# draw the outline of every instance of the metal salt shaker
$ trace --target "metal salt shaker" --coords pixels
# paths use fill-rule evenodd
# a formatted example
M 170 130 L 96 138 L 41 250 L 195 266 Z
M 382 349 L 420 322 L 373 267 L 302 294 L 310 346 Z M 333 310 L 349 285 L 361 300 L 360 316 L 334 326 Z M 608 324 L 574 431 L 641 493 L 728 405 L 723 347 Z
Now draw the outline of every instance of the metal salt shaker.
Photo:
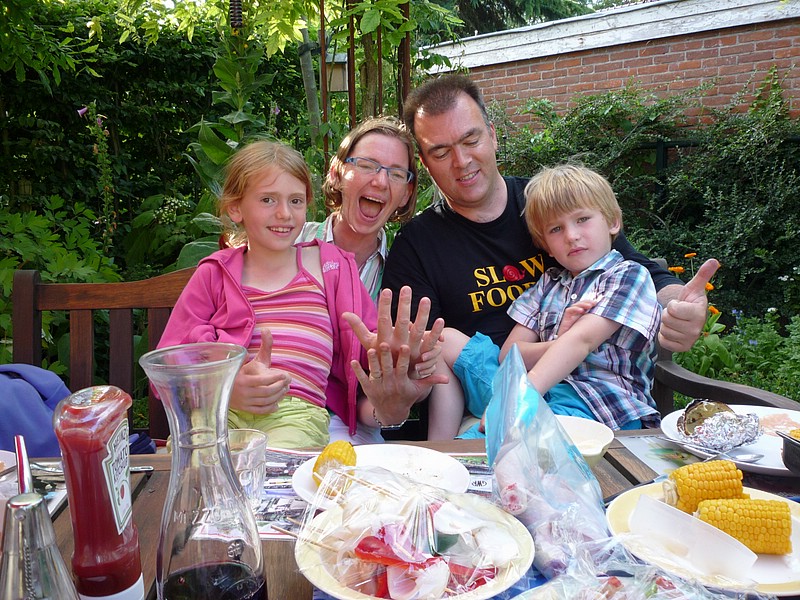
M 19 494 L 9 499 L 6 504 L 2 541 L 2 558 L 0 564 L 0 597 L 4 600 L 79 600 L 71 575 L 57 547 L 53 525 L 46 502 L 43 496 L 33 491 L 32 479 L 23 437 L 16 436 Z

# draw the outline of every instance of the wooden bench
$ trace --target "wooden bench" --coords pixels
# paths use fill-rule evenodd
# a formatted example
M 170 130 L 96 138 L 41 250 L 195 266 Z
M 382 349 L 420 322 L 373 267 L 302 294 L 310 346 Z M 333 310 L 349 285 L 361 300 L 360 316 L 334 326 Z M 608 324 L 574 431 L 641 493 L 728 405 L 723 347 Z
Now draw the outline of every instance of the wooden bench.
M 13 361 L 42 366 L 42 311 L 69 311 L 70 335 L 69 368 L 65 382 L 72 391 L 94 385 L 96 369 L 94 311 L 107 310 L 109 315 L 109 376 L 107 382 L 129 392 L 134 389 L 136 368 L 134 349 L 134 318 L 136 309 L 145 309 L 149 350 L 155 348 L 167 322 L 171 310 L 194 269 L 190 268 L 140 281 L 113 283 L 42 283 L 38 271 L 20 270 L 15 273 L 13 287 Z M 653 396 L 662 416 L 674 410 L 674 394 L 678 393 L 694 398 L 704 398 L 732 404 L 749 404 L 798 410 L 800 406 L 794 400 L 756 388 L 703 377 L 688 371 L 673 361 L 673 354 L 662 350 L 656 366 Z M 150 395 L 148 403 L 150 437 L 163 440 L 169 433 L 165 412 L 159 400 Z M 424 439 L 427 430 L 423 424 L 415 429 L 405 428 L 393 433 L 391 439 Z
M 72 392 L 100 383 L 112 384 L 132 394 L 135 388 L 136 360 L 134 350 L 135 326 L 142 318 L 144 322 L 143 334 L 148 336 L 148 349 L 154 349 L 162 335 L 171 310 L 195 268 L 188 268 L 141 281 L 112 283 L 43 283 L 37 270 L 19 270 L 14 275 L 12 296 L 13 362 L 42 366 L 42 317 L 43 311 L 69 311 L 69 362 L 65 382 Z M 170 434 L 165 412 L 160 401 L 150 394 L 148 402 L 150 436 L 154 439 L 164 439 Z M 96 357 L 96 332 L 95 311 L 108 310 L 108 357 Z M 108 360 L 108 381 L 97 382 L 96 377 L 98 359 Z

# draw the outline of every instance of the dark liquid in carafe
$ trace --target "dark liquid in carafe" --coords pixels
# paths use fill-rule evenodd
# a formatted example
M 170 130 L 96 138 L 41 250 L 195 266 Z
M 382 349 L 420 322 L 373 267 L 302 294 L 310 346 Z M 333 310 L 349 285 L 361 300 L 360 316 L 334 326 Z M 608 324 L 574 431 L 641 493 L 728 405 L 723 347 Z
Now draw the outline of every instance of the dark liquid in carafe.
M 257 576 L 244 564 L 233 562 L 227 563 L 216 563 L 201 565 L 173 573 L 164 584 L 164 600 L 264 600 L 266 596 L 263 576 Z

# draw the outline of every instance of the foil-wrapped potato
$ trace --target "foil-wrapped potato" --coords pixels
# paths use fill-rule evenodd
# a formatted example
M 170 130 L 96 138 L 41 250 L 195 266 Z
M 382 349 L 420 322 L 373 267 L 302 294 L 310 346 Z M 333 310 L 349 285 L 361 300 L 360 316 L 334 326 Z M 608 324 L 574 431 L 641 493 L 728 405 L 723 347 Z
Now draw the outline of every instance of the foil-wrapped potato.
M 702 399 L 698 399 L 691 402 L 679 417 L 677 423 L 677 428 L 684 441 L 712 450 L 723 452 L 742 445 L 748 444 L 756 440 L 761 435 L 761 427 L 757 415 L 751 413 L 745 414 L 739 414 L 735 412 L 726 404 Z

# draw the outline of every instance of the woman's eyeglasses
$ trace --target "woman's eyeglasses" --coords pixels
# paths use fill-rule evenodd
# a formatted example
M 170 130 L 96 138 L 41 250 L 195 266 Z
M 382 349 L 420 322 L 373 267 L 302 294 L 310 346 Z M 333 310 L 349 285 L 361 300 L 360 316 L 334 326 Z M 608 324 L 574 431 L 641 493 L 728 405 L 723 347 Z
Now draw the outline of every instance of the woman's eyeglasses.
M 397 167 L 387 167 L 373 160 L 361 157 L 350 157 L 345 159 L 345 162 L 354 166 L 356 170 L 365 175 L 372 175 L 377 174 L 382 170 L 386 170 L 389 179 L 391 183 L 405 184 L 413 181 L 414 175 L 411 171 Z

